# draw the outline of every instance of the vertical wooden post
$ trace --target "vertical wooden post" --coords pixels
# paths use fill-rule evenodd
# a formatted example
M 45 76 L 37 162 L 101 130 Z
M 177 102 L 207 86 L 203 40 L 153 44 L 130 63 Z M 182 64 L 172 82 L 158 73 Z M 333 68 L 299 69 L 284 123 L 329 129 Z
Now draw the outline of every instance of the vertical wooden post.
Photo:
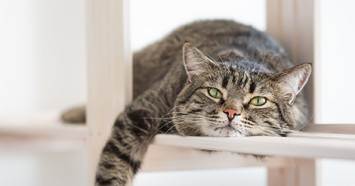
M 318 23 L 319 21 L 314 18 L 318 18 L 318 14 L 319 0 L 267 0 L 267 32 L 282 44 L 291 55 L 294 61 L 298 64 L 308 62 L 315 64 L 318 56 L 316 56 L 318 49 L 316 43 L 319 33 L 315 33 L 318 29 Z M 306 87 L 306 94 L 312 110 L 313 110 L 313 78 L 311 77 Z M 314 71 L 313 73 L 312 72 L 314 78 Z
M 88 185 L 93 185 L 94 177 L 97 164 L 102 148 L 109 134 L 113 123 L 118 114 L 124 109 L 124 107 L 131 99 L 132 80 L 131 55 L 129 39 L 129 12 L 128 0 L 87 0 L 87 12 L 86 16 L 87 26 L 87 67 L 88 89 L 87 123 L 89 131 L 88 138 L 88 166 L 89 176 Z
M 318 34 L 314 32 L 318 30 L 318 16 L 319 0 L 267 0 L 267 32 L 279 41 L 290 53 L 296 63 L 312 62 L 314 67 L 320 63 L 315 64 L 318 60 L 317 56 L 319 48 L 317 48 Z M 308 159 L 295 159 L 295 163 L 294 167 L 288 168 L 268 168 L 268 186 L 315 186 L 317 183 L 317 172 L 316 167 L 317 161 Z M 311 77 L 306 88 L 306 93 L 307 99 L 311 106 L 311 111 L 314 111 L 314 88 L 313 78 Z M 318 72 L 315 70 L 313 73 L 314 78 L 314 74 Z
M 314 186 L 319 185 L 318 177 L 316 173 L 318 173 L 316 169 L 320 169 L 317 167 L 319 166 L 317 163 L 314 159 L 302 159 L 298 158 L 293 160 L 294 162 L 293 166 L 284 167 L 268 168 L 268 185 L 271 186 Z

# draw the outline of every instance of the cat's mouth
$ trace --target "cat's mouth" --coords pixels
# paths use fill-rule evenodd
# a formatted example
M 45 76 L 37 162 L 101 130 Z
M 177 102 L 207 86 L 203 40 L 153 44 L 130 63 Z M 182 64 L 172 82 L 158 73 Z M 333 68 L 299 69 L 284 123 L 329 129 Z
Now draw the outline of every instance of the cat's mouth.
M 232 123 L 228 123 L 227 125 L 215 128 L 215 132 L 216 131 L 220 129 L 226 129 L 235 130 L 235 128 L 230 124 Z
M 219 131 L 224 134 L 228 134 L 226 135 L 229 136 L 232 134 L 234 134 L 233 136 L 237 135 L 236 134 L 236 133 L 240 135 L 243 135 L 241 131 L 236 128 L 232 125 L 232 122 L 227 123 L 229 124 L 219 127 L 218 127 L 213 130 L 218 131 Z

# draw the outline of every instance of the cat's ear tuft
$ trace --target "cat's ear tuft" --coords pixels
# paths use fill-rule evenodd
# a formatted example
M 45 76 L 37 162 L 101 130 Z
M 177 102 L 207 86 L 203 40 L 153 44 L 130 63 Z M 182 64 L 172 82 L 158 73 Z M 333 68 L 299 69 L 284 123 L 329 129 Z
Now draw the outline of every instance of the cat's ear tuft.
M 292 105 L 294 102 L 297 95 L 303 88 L 307 82 L 310 76 L 312 69 L 312 67 L 310 63 L 306 63 L 294 67 L 290 69 L 283 71 L 279 73 L 275 74 L 275 78 L 276 82 L 280 85 L 282 93 L 284 97 L 284 99 L 288 104 Z
M 183 62 L 188 76 L 188 80 L 191 82 L 194 78 L 199 76 L 202 73 L 212 68 L 213 67 L 217 67 L 217 66 L 211 59 L 204 55 L 201 51 L 194 47 L 191 43 L 187 42 L 183 45 Z

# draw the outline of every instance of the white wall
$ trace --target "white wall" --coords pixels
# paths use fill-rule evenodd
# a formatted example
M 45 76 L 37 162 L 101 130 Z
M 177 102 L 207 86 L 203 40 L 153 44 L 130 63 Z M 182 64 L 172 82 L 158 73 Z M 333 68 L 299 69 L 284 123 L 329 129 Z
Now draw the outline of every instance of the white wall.
M 156 0 L 131 0 L 131 26 L 132 48 L 135 50 L 141 48 L 146 45 L 160 39 L 174 29 L 184 24 L 190 23 L 190 22 L 202 19 L 231 19 L 242 22 L 246 24 L 251 25 L 261 30 L 266 30 L 265 17 L 266 13 L 265 6 L 265 0 L 230 0 L 208 1 L 199 0 L 195 1 L 187 0 L 172 1 Z
M 5 152 L 1 151 L 0 156 L 0 185 L 3 186 L 73 186 L 84 186 L 86 182 L 86 171 L 82 168 L 86 167 L 85 162 L 83 149 L 79 149 L 74 151 L 51 153 L 43 153 L 23 152 Z
M 13 115 L 25 113 L 54 112 L 74 104 L 83 103 L 86 98 L 85 21 L 85 11 L 84 0 L 0 0 L 0 118 L 5 115 Z M 83 185 L 85 161 L 83 150 L 79 149 L 73 152 L 51 153 L 8 152 L 0 148 L 0 186 L 74 186 Z
M 355 74 L 353 70 L 355 67 L 354 49 L 355 37 L 355 24 L 354 20 L 355 14 L 353 7 L 355 7 L 355 1 L 343 0 L 336 1 L 330 0 L 321 0 L 320 30 L 320 34 L 321 50 L 321 95 L 321 110 L 320 115 L 317 122 L 327 124 L 354 124 L 355 121 L 353 105 L 355 105 L 355 99 L 351 99 L 355 90 L 353 80 L 355 80 Z M 355 161 L 335 160 L 323 160 L 321 166 L 322 171 L 321 178 L 323 186 L 345 186 L 354 185 L 355 181 Z
M 321 43 L 321 77 L 322 81 L 321 88 L 321 114 L 319 123 L 329 123 L 333 124 L 338 123 L 355 123 L 355 119 L 353 109 L 353 105 L 355 105 L 355 101 L 352 97 L 355 91 L 354 82 L 355 78 L 355 74 L 353 70 L 355 66 L 354 50 L 355 36 L 355 13 L 354 9 L 355 5 L 355 1 L 343 0 L 339 1 L 327 0 L 321 0 L 321 29 L 320 33 Z
M 13 0 L 9 1 L 5 0 L 0 0 L 0 42 L 0 104 L 0 114 L 11 113 L 45 112 L 56 111 L 70 105 L 84 102 L 86 98 L 86 83 L 85 42 L 85 13 L 84 0 Z
M 267 177 L 265 168 L 260 167 L 258 168 L 253 168 L 231 169 L 204 170 L 196 171 L 178 171 L 155 173 L 150 173 L 138 174 L 133 185 L 138 186 L 201 186 L 266 186 L 266 181 Z

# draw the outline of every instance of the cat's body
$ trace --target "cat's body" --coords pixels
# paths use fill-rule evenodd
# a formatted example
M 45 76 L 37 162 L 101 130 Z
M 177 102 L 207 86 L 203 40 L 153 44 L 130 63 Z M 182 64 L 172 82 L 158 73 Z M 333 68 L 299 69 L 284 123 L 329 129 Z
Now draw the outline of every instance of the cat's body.
M 197 48 L 217 61 L 252 61 L 256 63 L 261 63 L 271 71 L 278 72 L 295 66 L 288 55 L 280 45 L 272 38 L 268 35 L 262 32 L 256 30 L 251 27 L 240 24 L 230 21 L 220 21 L 206 21 L 196 22 L 192 24 L 181 27 L 170 34 L 161 40 L 139 51 L 134 53 L 133 62 L 134 98 L 141 94 L 157 81 L 161 80 L 168 71 L 173 70 L 172 65 L 180 65 L 182 68 L 182 46 L 186 40 L 192 44 Z M 182 72 L 179 76 L 186 78 L 186 73 Z M 185 83 L 183 80 L 181 83 Z
M 139 168 L 147 148 L 156 133 L 173 133 L 185 136 L 219 136 L 223 137 L 261 135 L 282 136 L 291 131 L 302 127 L 307 119 L 307 110 L 304 97 L 300 95 L 294 99 L 307 81 L 311 68 L 309 64 L 300 65 L 291 69 L 294 65 L 282 47 L 271 37 L 250 27 L 230 21 L 218 20 L 220 21 L 206 21 L 196 22 L 178 29 L 163 39 L 135 53 L 133 58 L 134 82 L 134 101 L 118 117 L 112 129 L 111 136 L 103 150 L 97 173 L 96 185 L 125 185 L 130 182 Z

